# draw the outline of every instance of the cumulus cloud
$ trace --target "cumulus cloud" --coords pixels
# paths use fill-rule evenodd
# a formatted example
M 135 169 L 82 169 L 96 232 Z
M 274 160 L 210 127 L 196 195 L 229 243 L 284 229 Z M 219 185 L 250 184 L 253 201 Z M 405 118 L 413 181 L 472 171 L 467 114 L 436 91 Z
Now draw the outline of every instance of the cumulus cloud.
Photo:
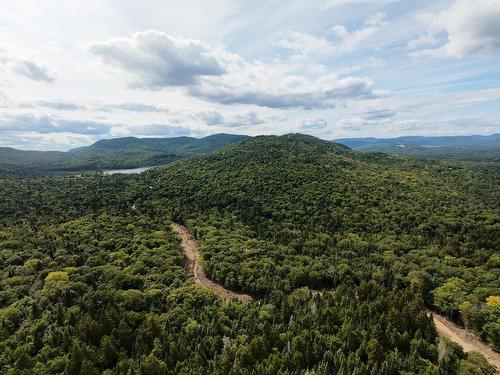
M 330 28 L 328 32 L 328 38 L 320 37 L 302 32 L 292 31 L 288 32 L 285 38 L 278 41 L 277 45 L 292 50 L 301 55 L 316 54 L 334 52 L 338 54 L 351 52 L 356 49 L 364 42 L 370 38 L 382 28 L 388 24 L 385 20 L 386 15 L 381 12 L 377 12 L 368 18 L 359 29 L 352 31 L 348 31 L 346 27 L 342 25 L 336 25 Z
M 152 112 L 163 113 L 169 113 L 169 108 L 162 106 L 158 106 L 140 103 L 119 103 L 117 104 L 110 104 L 100 105 L 95 108 L 96 111 L 103 112 L 121 111 L 132 112 L 149 112 L 154 113 Z
M 81 110 L 85 110 L 87 108 L 82 105 L 70 102 L 64 101 L 51 101 L 37 100 L 37 101 L 25 103 L 20 103 L 19 106 L 23 108 L 40 107 L 58 110 L 73 111 Z
M 14 64 L 13 69 L 15 73 L 22 75 L 27 78 L 36 81 L 41 81 L 49 83 L 53 83 L 56 79 L 54 74 L 47 68 L 31 61 L 24 60 L 22 61 L 16 61 Z
M 238 71 L 234 73 L 235 80 L 214 81 L 207 81 L 197 86 L 191 87 L 189 92 L 193 95 L 207 100 L 225 104 L 251 104 L 264 107 L 275 108 L 301 108 L 305 109 L 334 108 L 336 100 L 376 98 L 388 94 L 382 91 L 373 89 L 373 81 L 367 78 L 355 77 L 339 78 L 335 75 L 325 75 L 313 80 L 297 76 L 289 76 L 281 74 L 278 66 L 253 66 L 246 70 Z M 244 82 L 240 82 L 245 76 L 249 78 Z M 259 71 L 254 75 L 253 70 Z
M 194 84 L 203 76 L 218 76 L 225 73 L 225 68 L 217 55 L 207 46 L 199 41 L 175 37 L 166 34 L 155 30 L 147 30 L 147 31 L 135 33 L 129 38 L 115 38 L 102 42 L 93 43 L 90 47 L 90 52 L 100 57 L 103 62 L 119 68 L 132 74 L 134 78 L 132 85 L 152 89 L 156 89 L 168 86 L 182 86 Z
M 227 117 L 217 111 L 212 110 L 210 111 L 202 111 L 197 113 L 196 117 L 201 120 L 207 125 L 211 126 L 232 127 L 242 127 L 262 124 L 266 122 L 266 119 L 261 118 L 259 114 L 255 111 L 250 111 L 246 113 L 240 114 L 235 115 Z
M 447 41 L 442 45 L 436 48 L 417 51 L 413 55 L 418 57 L 423 56 L 443 57 L 462 58 L 466 56 L 477 54 L 487 54 L 496 52 L 500 50 L 500 2 L 497 0 L 483 0 L 479 1 L 457 0 L 448 8 L 437 14 L 424 14 L 420 18 L 427 26 L 429 32 L 433 35 L 444 32 L 447 36 Z
M 199 41 L 175 38 L 164 33 L 152 30 L 134 34 L 128 38 L 113 39 L 92 45 L 90 50 L 105 62 L 132 74 L 135 78 L 134 85 L 141 88 L 156 89 L 172 86 L 184 86 L 190 95 L 209 101 L 224 104 L 246 104 L 274 108 L 323 108 L 334 107 L 334 100 L 362 99 L 378 97 L 385 93 L 373 89 L 373 83 L 370 79 L 362 77 L 349 77 L 339 78 L 335 75 L 326 73 L 326 69 L 318 69 L 307 74 L 303 63 L 274 61 L 273 62 L 247 61 L 240 56 L 223 50 L 215 51 Z M 366 22 L 365 26 L 370 28 L 383 22 L 381 15 L 376 15 Z
M 17 108 L 46 108 L 55 110 L 72 111 L 88 110 L 89 109 L 99 112 L 107 112 L 122 111 L 129 112 L 152 113 L 168 113 L 170 112 L 168 108 L 163 106 L 159 106 L 140 103 L 120 103 L 110 104 L 88 105 L 88 106 L 67 101 L 55 101 L 35 100 L 33 101 L 29 101 L 17 103 Z M 0 94 L 0 100 L 1 98 L 1 92 Z
M 61 119 L 51 116 L 36 116 L 28 114 L 18 114 L 16 115 L 6 115 L 0 118 L 0 132 L 34 132 L 43 134 L 54 133 L 71 133 L 83 135 L 98 135 L 107 134 L 110 130 L 112 125 L 106 123 L 91 121 Z
M 224 124 L 225 120 L 223 115 L 219 112 L 217 111 L 212 110 L 208 111 L 203 111 L 199 112 L 196 116 L 200 119 L 207 125 L 213 126 L 214 125 L 220 125 Z
M 312 118 L 308 119 L 305 119 L 301 121 L 300 120 L 301 129 L 306 131 L 311 130 L 323 130 L 328 126 L 328 122 L 324 119 L 320 118 Z

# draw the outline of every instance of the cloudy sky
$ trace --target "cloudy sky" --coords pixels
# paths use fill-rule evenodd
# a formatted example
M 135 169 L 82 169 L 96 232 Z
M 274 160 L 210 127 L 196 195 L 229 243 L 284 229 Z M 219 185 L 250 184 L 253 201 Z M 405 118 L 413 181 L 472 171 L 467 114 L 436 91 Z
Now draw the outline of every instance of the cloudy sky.
M 64 150 L 105 138 L 126 136 L 165 137 L 185 135 L 198 137 L 221 132 L 256 135 L 301 132 L 327 139 L 372 136 L 488 134 L 500 132 L 500 0 L 272 0 L 266 1 L 238 0 L 123 1 L 113 0 L 63 1 L 0 0 L 0 145 L 27 149 Z

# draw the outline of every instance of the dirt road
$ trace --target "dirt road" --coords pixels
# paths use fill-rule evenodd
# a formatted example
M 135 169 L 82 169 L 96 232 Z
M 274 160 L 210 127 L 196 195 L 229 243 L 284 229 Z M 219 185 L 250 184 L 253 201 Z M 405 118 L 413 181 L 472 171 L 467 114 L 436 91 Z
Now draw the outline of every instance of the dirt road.
M 246 294 L 239 294 L 226 289 L 221 285 L 214 282 L 207 277 L 200 264 L 200 256 L 198 250 L 198 242 L 185 226 L 173 223 L 172 226 L 173 231 L 179 235 L 181 239 L 181 245 L 185 253 L 187 260 L 187 270 L 188 276 L 193 277 L 196 283 L 204 287 L 209 289 L 220 297 L 226 302 L 237 300 L 245 302 L 252 301 L 252 297 Z
M 186 268 L 189 277 L 193 277 L 196 283 L 210 290 L 221 298 L 226 302 L 237 300 L 245 302 L 254 300 L 250 295 L 236 293 L 225 288 L 221 285 L 209 279 L 206 275 L 200 264 L 200 256 L 198 250 L 198 242 L 185 226 L 173 223 L 171 228 L 178 234 L 181 239 L 181 245 L 185 253 L 187 260 Z M 462 346 L 465 352 L 475 351 L 484 355 L 488 362 L 500 369 L 500 355 L 461 328 L 455 325 L 442 316 L 431 312 L 435 325 L 440 336 L 446 337 L 451 340 Z
M 496 366 L 498 372 L 500 370 L 500 354 L 495 352 L 489 347 L 481 342 L 474 336 L 468 333 L 463 329 L 450 322 L 444 317 L 435 313 L 431 313 L 439 335 L 445 337 L 458 344 L 463 348 L 465 352 L 475 351 L 481 353 L 488 361 L 492 365 Z

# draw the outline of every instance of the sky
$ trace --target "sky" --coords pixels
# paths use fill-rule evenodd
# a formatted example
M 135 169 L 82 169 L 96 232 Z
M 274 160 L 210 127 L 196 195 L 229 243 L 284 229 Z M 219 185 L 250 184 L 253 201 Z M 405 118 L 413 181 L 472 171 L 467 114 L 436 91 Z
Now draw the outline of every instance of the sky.
M 500 133 L 500 0 L 494 0 L 213 0 L 124 1 L 114 0 L 61 1 L 57 0 L 0 0 L 0 145 L 22 149 L 63 150 L 90 144 L 100 139 L 130 136 L 144 137 L 203 136 L 218 133 L 258 135 L 300 132 L 328 139 L 347 137 L 379 137 L 487 134 Z

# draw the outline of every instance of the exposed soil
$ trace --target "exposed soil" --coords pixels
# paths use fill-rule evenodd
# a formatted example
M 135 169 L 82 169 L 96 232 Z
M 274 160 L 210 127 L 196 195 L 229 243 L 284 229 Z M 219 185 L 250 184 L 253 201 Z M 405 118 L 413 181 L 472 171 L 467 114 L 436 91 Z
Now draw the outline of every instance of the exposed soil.
M 486 358 L 490 364 L 496 366 L 498 372 L 500 369 L 500 354 L 495 352 L 489 347 L 481 342 L 473 335 L 469 333 L 464 329 L 457 326 L 446 319 L 445 317 L 435 313 L 431 313 L 433 317 L 434 323 L 440 336 L 445 337 L 458 344 L 463 348 L 465 352 L 469 352 L 473 351 L 481 353 Z
M 198 249 L 198 242 L 185 226 L 173 223 L 171 228 L 181 237 L 181 245 L 185 253 L 187 261 L 186 268 L 188 276 L 193 278 L 196 283 L 204 287 L 209 289 L 214 293 L 220 297 L 226 302 L 237 300 L 244 302 L 252 301 L 253 299 L 250 295 L 237 293 L 229 290 L 225 288 L 221 285 L 209 279 L 206 275 L 200 264 L 200 257 Z

